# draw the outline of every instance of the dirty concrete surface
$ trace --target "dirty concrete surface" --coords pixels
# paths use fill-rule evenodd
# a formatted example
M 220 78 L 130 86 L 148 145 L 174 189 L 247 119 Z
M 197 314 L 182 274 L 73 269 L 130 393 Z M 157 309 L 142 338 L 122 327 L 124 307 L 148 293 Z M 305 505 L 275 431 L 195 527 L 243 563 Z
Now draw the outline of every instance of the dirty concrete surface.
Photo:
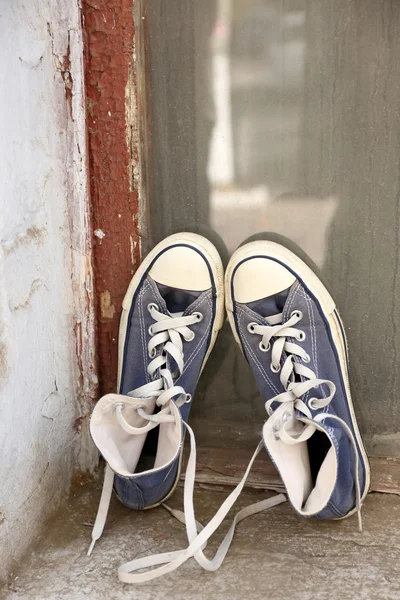
M 113 497 L 104 534 L 96 546 L 91 559 L 86 556 L 91 534 L 89 524 L 95 517 L 101 488 L 101 480 L 90 482 L 82 482 L 71 495 L 64 509 L 46 524 L 41 535 L 18 567 L 14 569 L 9 582 L 0 592 L 1 600 L 123 600 L 127 599 L 146 600 L 239 599 L 244 598 L 278 600 L 295 598 L 299 600 L 340 598 L 345 599 L 400 599 L 400 498 L 395 495 L 370 493 L 363 509 L 364 533 L 358 533 L 356 518 L 333 522 L 319 522 L 299 518 L 287 503 L 251 517 L 239 524 L 231 549 L 225 562 L 217 573 L 204 572 L 192 558 L 175 572 L 153 582 L 136 586 L 121 584 L 117 577 L 117 566 L 137 556 L 183 548 L 186 544 L 184 527 L 160 507 L 149 511 L 133 512 L 123 506 Z M 196 489 L 195 500 L 198 520 L 204 523 L 209 519 L 228 493 L 228 488 Z M 237 508 L 264 498 L 269 492 L 246 490 L 240 498 Z M 228 526 L 227 522 L 209 543 L 206 553 L 210 558 Z M 182 508 L 182 486 L 178 488 L 169 504 L 176 508 Z

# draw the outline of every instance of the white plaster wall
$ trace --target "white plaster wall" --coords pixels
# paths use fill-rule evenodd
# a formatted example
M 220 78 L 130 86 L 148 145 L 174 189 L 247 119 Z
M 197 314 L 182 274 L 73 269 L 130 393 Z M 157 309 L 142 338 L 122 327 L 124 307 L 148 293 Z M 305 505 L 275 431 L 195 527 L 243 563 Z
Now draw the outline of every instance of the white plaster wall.
M 34 538 L 40 524 L 66 498 L 73 473 L 93 467 L 96 458 L 87 439 L 86 420 L 96 385 L 93 355 L 93 312 L 90 237 L 88 233 L 81 19 L 78 0 L 0 0 L 0 27 L 2 47 L 0 58 L 0 283 L 0 580 L 7 572 Z

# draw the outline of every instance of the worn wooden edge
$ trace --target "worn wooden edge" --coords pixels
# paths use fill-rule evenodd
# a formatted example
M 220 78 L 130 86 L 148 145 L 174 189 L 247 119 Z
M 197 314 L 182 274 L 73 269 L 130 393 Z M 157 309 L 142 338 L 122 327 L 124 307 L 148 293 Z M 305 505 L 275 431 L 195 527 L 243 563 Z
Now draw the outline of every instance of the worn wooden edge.
M 146 255 L 153 245 L 150 217 L 150 200 L 152 192 L 152 151 L 151 146 L 152 142 L 151 129 L 151 69 L 149 53 L 149 41 L 147 7 L 147 0 L 135 0 L 133 13 L 135 29 L 135 45 L 134 60 L 136 75 L 137 117 L 138 139 L 138 165 L 139 205 L 138 222 L 141 256 Z
M 132 276 L 140 262 L 140 252 L 138 218 L 139 206 L 137 109 L 133 5 L 132 0 L 82 0 L 84 40 L 85 88 L 86 119 L 90 183 L 90 213 L 92 234 L 94 282 L 96 307 L 97 358 L 100 395 L 115 390 L 117 382 L 117 355 L 119 319 L 123 299 Z
M 242 478 L 252 454 L 242 449 L 224 448 L 203 448 L 197 450 L 196 482 L 203 485 L 218 486 L 236 486 Z M 400 494 L 400 458 L 394 457 L 370 457 L 371 473 L 371 482 L 370 491 L 396 494 Z M 266 454 L 262 453 L 257 457 L 244 487 L 261 490 L 272 490 L 280 492 L 285 489 L 281 479 L 273 464 Z M 185 467 L 182 471 L 181 479 L 184 479 Z

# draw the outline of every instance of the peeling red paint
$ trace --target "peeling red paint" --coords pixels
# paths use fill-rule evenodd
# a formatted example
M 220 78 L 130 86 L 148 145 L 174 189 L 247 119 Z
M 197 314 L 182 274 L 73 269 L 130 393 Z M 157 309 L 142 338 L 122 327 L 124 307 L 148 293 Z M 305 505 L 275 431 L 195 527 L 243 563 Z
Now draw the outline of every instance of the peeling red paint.
M 85 66 L 90 177 L 90 189 L 92 210 L 93 230 L 101 230 L 105 235 L 100 239 L 93 236 L 97 314 L 99 372 L 100 378 L 100 391 L 104 393 L 116 390 L 118 323 L 123 297 L 132 276 L 139 262 L 139 242 L 137 222 L 138 208 L 138 193 L 132 181 L 132 163 L 137 157 L 137 148 L 132 149 L 132 145 L 127 143 L 127 132 L 133 123 L 127 123 L 126 85 L 134 85 L 134 29 L 132 0 L 83 0 L 85 43 Z

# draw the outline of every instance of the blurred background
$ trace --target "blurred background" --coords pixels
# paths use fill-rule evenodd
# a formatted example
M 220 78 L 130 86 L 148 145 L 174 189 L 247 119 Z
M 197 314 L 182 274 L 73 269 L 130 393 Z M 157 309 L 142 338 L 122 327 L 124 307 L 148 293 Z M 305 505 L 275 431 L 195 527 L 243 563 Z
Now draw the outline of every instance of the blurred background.
M 350 346 L 351 377 L 358 414 L 370 450 L 375 454 L 399 455 L 400 404 L 397 399 L 399 384 L 400 332 L 399 223 L 400 87 L 400 5 L 392 1 L 356 0 L 219 0 L 143 1 L 149 112 L 146 132 L 149 172 L 149 247 L 170 233 L 187 229 L 213 236 L 216 231 L 230 253 L 248 236 L 265 231 L 291 239 L 312 258 L 335 299 L 344 320 Z M 251 375 L 227 329 L 223 334 L 200 387 L 193 415 L 202 442 L 215 445 L 215 431 L 228 422 L 233 441 L 254 445 L 266 415 Z

